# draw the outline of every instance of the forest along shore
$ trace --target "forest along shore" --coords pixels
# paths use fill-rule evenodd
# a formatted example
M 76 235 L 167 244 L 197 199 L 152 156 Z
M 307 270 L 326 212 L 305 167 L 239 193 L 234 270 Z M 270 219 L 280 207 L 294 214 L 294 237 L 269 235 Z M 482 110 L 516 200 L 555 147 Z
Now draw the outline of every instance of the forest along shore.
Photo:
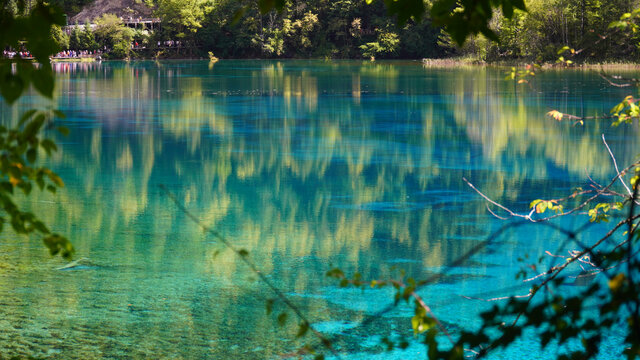
M 61 1 L 70 24 L 53 32 L 54 37 L 63 50 L 103 51 L 102 58 L 208 58 L 209 52 L 222 59 L 236 58 L 259 59 L 285 58 L 308 59 L 463 59 L 473 62 L 503 63 L 512 64 L 536 61 L 554 63 L 559 56 L 558 48 L 575 49 L 570 56 L 573 62 L 598 64 L 636 62 L 640 51 L 631 32 L 617 32 L 608 26 L 637 5 L 638 1 L 615 0 L 604 3 L 590 0 L 575 3 L 557 0 L 531 0 L 526 2 L 527 12 L 516 10 L 510 20 L 498 13 L 492 21 L 492 29 L 502 41 L 494 43 L 481 35 L 471 36 L 462 47 L 457 46 L 443 29 L 433 26 L 427 11 L 423 21 L 410 20 L 401 26 L 389 15 L 382 1 L 375 1 L 369 5 L 362 1 L 289 1 L 280 12 L 261 13 L 257 6 L 246 7 L 236 0 L 158 0 L 151 6 L 131 0 L 119 0 L 117 7 L 105 0 Z

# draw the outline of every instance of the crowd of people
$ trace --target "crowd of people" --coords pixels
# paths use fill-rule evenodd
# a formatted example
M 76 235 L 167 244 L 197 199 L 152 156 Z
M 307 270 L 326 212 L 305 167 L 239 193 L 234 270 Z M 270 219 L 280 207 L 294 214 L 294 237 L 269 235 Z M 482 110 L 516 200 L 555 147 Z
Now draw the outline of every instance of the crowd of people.
M 100 57 L 103 51 L 99 50 L 92 50 L 94 51 L 86 50 L 64 50 L 66 51 L 61 51 L 54 55 L 53 58 L 73 58 L 96 57 Z M 4 58 L 13 58 L 17 56 L 24 59 L 32 58 L 31 52 L 26 51 L 3 50 L 2 54 Z
M 100 56 L 101 52 L 102 51 L 96 50 L 92 51 L 88 50 L 78 50 L 80 51 L 72 50 L 64 50 L 66 51 L 61 51 L 54 55 L 54 58 L 72 58 L 89 57 L 93 57 Z
M 8 58 L 12 58 L 16 56 L 17 55 L 21 58 L 32 58 L 32 56 L 29 51 L 20 51 L 8 50 L 4 50 L 3 53 L 3 57 Z

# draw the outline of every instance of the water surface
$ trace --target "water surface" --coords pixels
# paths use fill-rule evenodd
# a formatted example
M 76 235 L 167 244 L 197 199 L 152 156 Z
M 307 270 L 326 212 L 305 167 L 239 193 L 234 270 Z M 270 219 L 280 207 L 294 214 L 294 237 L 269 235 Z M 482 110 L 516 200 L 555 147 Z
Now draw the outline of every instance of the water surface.
M 540 75 L 531 86 L 517 86 L 497 68 L 433 69 L 414 62 L 228 61 L 166 62 L 56 63 L 57 89 L 52 106 L 34 95 L 25 96 L 17 107 L 3 109 L 2 122 L 13 123 L 20 110 L 36 105 L 57 107 L 68 115 L 62 122 L 71 129 L 70 137 L 56 137 L 61 149 L 49 163 L 67 183 L 56 195 L 34 193 L 26 202 L 56 231 L 67 235 L 75 244 L 78 258 L 90 259 L 83 267 L 61 271 L 62 260 L 49 258 L 40 241 L 3 232 L 0 242 L 0 357 L 23 356 L 66 359 L 112 358 L 231 359 L 279 358 L 306 343 L 318 344 L 313 337 L 297 339 L 293 312 L 284 328 L 277 327 L 276 316 L 287 309 L 276 301 L 272 315 L 265 312 L 266 301 L 276 296 L 231 252 L 193 223 L 158 187 L 164 184 L 201 222 L 226 236 L 238 249 L 246 249 L 263 274 L 304 311 L 317 330 L 331 337 L 343 358 L 424 358 L 424 349 L 416 343 L 404 352 L 385 353 L 379 339 L 410 333 L 411 305 L 393 306 L 393 291 L 344 289 L 323 274 L 336 265 L 349 273 L 360 272 L 366 280 L 396 276 L 399 268 L 416 278 L 432 280 L 419 292 L 452 334 L 478 325 L 477 313 L 494 304 L 462 297 L 488 298 L 526 294 L 529 288 L 514 276 L 525 265 L 536 261 L 548 251 L 561 254 L 578 246 L 547 226 L 520 225 L 495 234 L 506 223 L 488 214 L 484 201 L 461 180 L 464 176 L 493 199 L 526 213 L 531 199 L 563 197 L 575 186 L 587 186 L 587 176 L 604 183 L 614 171 L 600 137 L 604 132 L 621 165 L 630 162 L 638 151 L 632 145 L 638 134 L 637 126 L 611 127 L 608 120 L 595 120 L 579 128 L 544 116 L 551 109 L 576 114 L 606 113 L 629 90 L 609 88 L 599 76 L 585 72 L 548 72 Z M 556 349 L 540 351 L 526 339 L 493 358 L 548 358 Z M 605 228 L 593 225 L 578 236 L 583 243 L 593 242 Z M 587 217 L 566 219 L 556 224 L 575 230 Z M 603 358 L 617 358 L 615 336 Z

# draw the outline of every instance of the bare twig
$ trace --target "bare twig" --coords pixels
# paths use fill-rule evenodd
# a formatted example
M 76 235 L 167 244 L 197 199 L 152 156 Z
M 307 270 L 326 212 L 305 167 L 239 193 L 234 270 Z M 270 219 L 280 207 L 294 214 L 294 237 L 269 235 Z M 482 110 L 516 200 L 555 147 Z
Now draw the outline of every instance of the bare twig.
M 549 275 L 550 274 L 549 271 L 546 271 L 530 278 L 524 279 L 523 282 L 527 282 L 532 281 L 538 278 Z
M 612 81 L 608 78 L 608 76 L 604 70 L 605 69 L 601 69 L 601 70 L 598 74 L 600 77 L 606 81 L 611 85 L 615 87 L 629 87 L 633 85 L 634 84 L 628 83 L 616 83 Z M 635 80 L 637 79 L 632 79 Z
M 630 165 L 616 174 L 607 186 L 599 189 L 596 189 L 595 194 L 590 197 L 577 206 L 568 211 L 537 219 L 534 219 L 532 216 L 535 211 L 535 208 L 531 210 L 528 214 L 520 214 L 493 200 L 476 188 L 473 184 L 463 177 L 463 181 L 477 193 L 490 203 L 498 207 L 508 213 L 510 216 L 523 218 L 532 222 L 540 222 L 549 220 L 574 213 L 580 210 L 597 198 L 602 195 L 617 195 L 617 193 L 610 190 L 610 189 L 616 181 L 634 167 L 640 165 L 640 160 Z M 582 193 L 589 193 L 589 190 Z M 571 198 L 571 196 L 566 198 L 566 199 Z
M 621 174 L 619 170 L 617 162 L 615 157 L 606 141 L 605 136 L 606 135 L 602 134 L 602 140 L 609 153 L 611 157 L 617 174 L 618 174 L 618 178 L 624 187 L 626 189 L 629 196 L 632 196 L 632 192 L 627 185 L 624 180 L 624 175 L 626 174 Z
M 603 119 L 607 119 L 614 118 L 614 115 L 588 116 L 579 116 L 567 113 L 562 113 L 556 110 L 553 110 L 549 112 L 548 111 L 547 115 L 559 121 L 566 118 L 566 119 L 574 121 L 574 125 L 585 120 Z
M 567 260 L 567 261 L 571 260 L 572 261 L 576 260 L 580 263 L 587 264 L 595 268 L 599 267 L 591 261 L 589 254 L 580 256 L 581 251 L 573 250 L 568 251 L 570 255 L 569 257 L 561 255 L 555 255 L 548 251 L 545 251 L 546 254 L 552 257 L 562 258 Z M 547 271 L 526 279 L 522 282 L 528 282 L 532 281 L 541 277 L 551 275 L 550 270 Z M 584 271 L 588 271 L 580 264 L 579 265 Z M 603 271 L 602 269 L 598 269 L 594 272 L 599 272 Z M 577 259 L 572 259 L 575 257 Z
M 596 189 L 602 189 L 603 187 L 602 185 L 597 182 L 592 178 L 587 170 L 588 169 L 585 169 L 585 173 L 587 177 L 590 181 L 592 183 L 591 186 Z
M 469 186 L 481 196 L 490 203 L 502 209 L 508 213 L 512 216 L 525 218 L 526 219 L 531 220 L 529 216 L 522 215 L 516 213 L 504 206 L 498 203 L 491 199 L 480 191 L 471 183 L 464 177 L 462 179 L 466 182 L 468 186 Z
M 585 277 L 590 277 L 600 273 L 604 271 L 605 270 L 596 269 L 598 270 L 584 271 L 586 272 L 575 276 L 568 276 L 566 277 L 576 279 L 580 278 Z
M 583 191 L 578 191 L 573 193 L 570 195 L 563 198 L 553 199 L 551 200 L 558 202 L 563 202 L 570 199 L 574 198 L 580 195 L 588 194 L 593 192 L 593 190 L 581 190 Z
M 557 255 L 550 253 L 552 252 L 546 251 L 545 252 L 546 254 L 553 257 L 564 258 L 566 258 L 566 256 L 561 255 Z
M 478 300 L 488 302 L 498 301 L 503 300 L 507 300 L 513 298 L 527 298 L 531 296 L 532 294 L 531 290 L 528 294 L 524 295 L 520 295 L 508 296 L 498 297 L 487 299 L 462 295 L 459 295 L 463 298 L 471 300 Z
M 495 217 L 501 220 L 508 220 L 508 218 L 504 217 L 502 217 L 498 215 L 493 211 L 491 209 L 487 204 L 486 207 L 487 211 L 493 215 Z

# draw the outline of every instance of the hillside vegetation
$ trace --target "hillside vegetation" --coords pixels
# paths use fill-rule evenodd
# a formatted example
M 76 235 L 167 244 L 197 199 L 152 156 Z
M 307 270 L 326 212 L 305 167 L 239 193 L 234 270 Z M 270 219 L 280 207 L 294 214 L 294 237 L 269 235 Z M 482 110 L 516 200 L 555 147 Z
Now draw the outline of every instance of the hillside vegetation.
M 633 61 L 638 55 L 636 34 L 615 33 L 607 26 L 638 5 L 638 1 L 624 0 L 605 1 L 601 0 L 531 0 L 526 2 L 527 12 L 516 10 L 510 20 L 498 12 L 491 20 L 491 27 L 500 39 L 499 43 L 489 41 L 481 35 L 471 37 L 463 47 L 458 47 L 442 29 L 433 27 L 428 16 L 418 22 L 411 19 L 400 27 L 388 13 L 382 1 L 375 1 L 370 4 L 362 0 L 306 1 L 293 0 L 285 3 L 282 11 L 261 12 L 258 3 L 242 0 L 156 0 L 144 2 L 140 0 L 99 0 L 89 4 L 87 0 L 57 0 L 70 16 L 71 23 L 90 22 L 107 13 L 123 18 L 158 17 L 163 25 L 158 30 L 142 32 L 130 38 L 141 46 L 129 56 L 201 57 L 210 52 L 222 58 L 347 58 L 410 59 L 456 57 L 468 57 L 475 60 L 491 61 L 535 60 L 555 61 L 557 49 L 565 46 L 576 49 L 575 57 L 592 62 L 615 61 Z

